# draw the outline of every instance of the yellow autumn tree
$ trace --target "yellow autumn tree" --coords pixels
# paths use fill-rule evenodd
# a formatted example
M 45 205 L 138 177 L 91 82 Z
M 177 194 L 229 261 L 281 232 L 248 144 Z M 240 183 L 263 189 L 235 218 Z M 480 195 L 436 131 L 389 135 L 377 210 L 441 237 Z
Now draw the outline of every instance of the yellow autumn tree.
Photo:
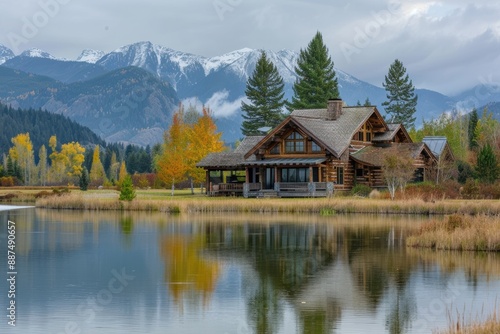
M 193 194 L 193 182 L 199 183 L 203 183 L 205 179 L 205 173 L 204 169 L 196 167 L 196 164 L 204 158 L 210 153 L 221 152 L 225 150 L 224 144 L 221 139 L 222 133 L 217 132 L 217 128 L 213 119 L 212 114 L 209 108 L 203 107 L 202 116 L 193 124 L 188 133 L 188 137 L 189 141 L 187 153 L 188 157 L 188 174 L 191 180 L 191 189 Z
M 47 177 L 48 173 L 47 154 L 47 150 L 44 144 L 39 150 L 39 154 L 38 152 L 39 158 L 38 168 L 39 180 L 39 184 L 43 186 L 45 186 L 47 182 L 48 178 Z
M 90 177 L 91 184 L 96 185 L 101 185 L 105 182 L 107 181 L 106 176 L 106 174 L 102 163 L 100 159 L 100 150 L 99 145 L 96 145 L 94 149 L 92 163 L 89 177 Z
M 62 145 L 60 154 L 62 155 L 65 162 L 65 172 L 67 176 L 72 177 L 78 177 L 82 174 L 83 167 L 85 148 L 81 146 L 78 142 L 70 142 Z
M 57 137 L 54 135 L 49 138 L 49 146 L 51 149 L 51 153 L 49 157 L 51 161 L 51 164 L 49 170 L 49 183 L 62 183 L 65 178 L 65 171 L 64 173 L 65 165 L 64 156 L 59 154 L 57 150 Z
M 61 145 L 61 151 L 57 152 L 57 140 L 56 136 L 51 136 L 49 140 L 49 146 L 53 152 L 50 154 L 51 164 L 50 171 L 51 181 L 59 183 L 66 182 L 75 182 L 77 178 L 82 174 L 83 167 L 85 148 L 77 142 L 72 142 Z
M 128 174 L 127 172 L 126 165 L 125 161 L 122 161 L 120 165 L 120 167 L 118 177 L 118 183 L 120 186 L 125 179 Z
M 30 139 L 29 133 L 25 133 L 23 134 L 19 134 L 11 139 L 14 146 L 9 150 L 9 155 L 13 161 L 16 161 L 20 168 L 23 178 L 24 183 L 28 185 L 32 185 L 32 177 L 35 166 L 34 163 L 34 158 L 33 145 Z
M 186 179 L 188 168 L 187 156 L 186 155 L 188 144 L 187 128 L 183 121 L 183 109 L 182 105 L 174 115 L 172 124 L 170 128 L 164 135 L 163 151 L 156 162 L 157 176 L 159 179 L 172 187 L 172 196 L 174 195 L 175 185 L 176 182 L 180 182 Z

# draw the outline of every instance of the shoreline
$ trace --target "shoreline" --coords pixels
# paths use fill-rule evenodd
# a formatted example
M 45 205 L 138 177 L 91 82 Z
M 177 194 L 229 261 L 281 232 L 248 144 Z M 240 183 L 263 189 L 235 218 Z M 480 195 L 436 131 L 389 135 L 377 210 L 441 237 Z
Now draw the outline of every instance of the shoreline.
M 69 193 L 58 196 L 54 196 L 36 199 L 35 207 L 51 209 L 96 210 L 147 211 L 154 211 L 179 214 L 184 213 L 301 213 L 328 215 L 351 213 L 384 214 L 442 215 L 458 214 L 471 215 L 483 214 L 488 215 L 500 215 L 500 201 L 488 200 L 444 200 L 428 202 L 420 199 L 404 199 L 398 200 L 345 197 L 321 198 L 271 198 L 255 199 L 236 197 L 214 197 L 198 196 L 179 198 L 166 196 L 160 199 L 138 198 L 130 202 L 120 201 L 109 193 L 87 195 Z

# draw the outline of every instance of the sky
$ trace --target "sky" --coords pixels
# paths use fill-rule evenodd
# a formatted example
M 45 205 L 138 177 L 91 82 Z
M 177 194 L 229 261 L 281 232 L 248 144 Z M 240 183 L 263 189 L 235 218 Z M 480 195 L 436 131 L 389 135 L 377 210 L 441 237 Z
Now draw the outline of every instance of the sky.
M 110 52 L 122 46 L 141 41 L 148 41 L 180 51 L 211 57 L 247 47 L 277 51 L 284 49 L 298 51 L 305 48 L 317 31 L 321 32 L 336 67 L 364 81 L 381 86 L 390 65 L 396 59 L 402 61 L 415 86 L 453 95 L 471 87 L 487 83 L 495 85 L 500 81 L 500 2 L 488 0 L 467 1 L 463 0 L 432 1 L 422 0 L 308 0 L 184 0 L 180 1 L 160 0 L 119 0 L 30 0 L 16 1 L 0 0 L 0 42 L 18 54 L 27 49 L 36 47 L 62 58 L 76 59 L 84 48 Z

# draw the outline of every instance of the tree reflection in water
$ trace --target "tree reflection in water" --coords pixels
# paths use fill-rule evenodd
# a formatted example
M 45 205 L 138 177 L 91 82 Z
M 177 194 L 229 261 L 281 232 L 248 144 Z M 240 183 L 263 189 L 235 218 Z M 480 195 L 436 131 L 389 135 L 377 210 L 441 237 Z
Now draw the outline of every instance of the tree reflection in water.
M 203 235 L 190 236 L 180 235 L 171 235 L 163 237 L 161 241 L 161 254 L 165 264 L 165 281 L 169 286 L 169 290 L 175 302 L 182 312 L 183 306 L 184 294 L 195 293 L 195 296 L 202 296 L 202 305 L 207 306 L 211 295 L 215 288 L 219 276 L 220 270 L 219 264 L 214 260 L 210 260 L 206 258 L 201 254 L 205 246 L 205 239 Z M 190 299 L 193 300 L 192 295 Z
M 257 224 L 233 225 L 211 224 L 205 229 L 208 249 L 220 255 L 226 254 L 232 258 L 238 257 L 250 262 L 257 274 L 258 279 L 254 282 L 255 288 L 246 290 L 248 321 L 255 333 L 275 333 L 279 331 L 283 316 L 283 308 L 289 304 L 295 309 L 299 325 L 303 333 L 331 333 L 339 321 L 343 309 L 363 309 L 369 312 L 375 312 L 383 296 L 390 289 L 395 289 L 397 298 L 387 319 L 386 328 L 392 333 L 401 333 L 410 323 L 411 317 L 415 310 L 412 306 L 412 294 L 407 292 L 406 286 L 412 269 L 417 263 L 405 257 L 405 248 L 400 246 L 404 241 L 403 228 L 394 231 L 394 227 L 389 225 L 376 228 L 360 225 L 350 225 L 337 226 L 330 224 L 275 224 L 271 225 Z M 399 238 L 389 237 L 396 232 Z

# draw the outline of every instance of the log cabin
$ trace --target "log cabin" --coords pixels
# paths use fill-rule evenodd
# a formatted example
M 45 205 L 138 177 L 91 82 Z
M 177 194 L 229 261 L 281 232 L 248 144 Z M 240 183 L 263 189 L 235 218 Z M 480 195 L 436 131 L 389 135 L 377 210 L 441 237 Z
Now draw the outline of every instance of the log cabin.
M 325 109 L 295 110 L 275 128 L 270 130 L 265 136 L 247 136 L 233 152 L 211 153 L 196 165 L 206 170 L 207 193 L 211 195 L 224 194 L 244 195 L 246 197 L 322 197 L 332 195 L 334 191 L 350 191 L 355 184 L 363 184 L 373 188 L 386 188 L 382 165 L 387 154 L 411 156 L 415 170 L 414 181 L 424 181 L 430 179 L 438 164 L 438 159 L 425 142 L 414 143 L 402 124 L 387 124 L 375 106 L 345 106 L 341 99 L 329 100 Z

